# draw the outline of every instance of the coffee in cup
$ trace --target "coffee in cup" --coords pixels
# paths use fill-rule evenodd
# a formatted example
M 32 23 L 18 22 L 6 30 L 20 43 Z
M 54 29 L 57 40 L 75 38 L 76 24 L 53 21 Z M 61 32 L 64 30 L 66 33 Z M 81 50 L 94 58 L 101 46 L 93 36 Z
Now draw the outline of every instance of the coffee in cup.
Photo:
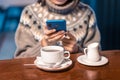
M 65 59 L 69 59 L 70 58 L 70 54 L 69 51 L 64 51 L 64 48 L 60 46 L 46 46 L 44 47 L 43 47 L 40 49 L 42 61 L 49 64 L 53 64 L 60 63 Z M 65 54 L 68 54 L 66 57 Z

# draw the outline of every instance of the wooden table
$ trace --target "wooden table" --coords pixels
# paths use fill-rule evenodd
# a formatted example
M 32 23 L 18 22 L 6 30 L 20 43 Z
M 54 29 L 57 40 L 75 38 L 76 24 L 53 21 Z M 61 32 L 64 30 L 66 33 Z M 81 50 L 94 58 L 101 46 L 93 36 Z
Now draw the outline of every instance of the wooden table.
M 109 59 L 109 63 L 103 66 L 95 67 L 86 66 L 81 64 L 76 61 L 78 60 L 76 60 L 78 56 L 82 55 L 82 53 L 72 54 L 71 55 L 71 60 L 73 61 L 73 65 L 66 70 L 57 72 L 47 72 L 39 69 L 35 66 L 24 66 L 24 64 L 29 63 L 34 63 L 32 62 L 36 59 L 34 58 L 27 58 L 19 59 L 5 60 L 1 60 L 0 63 L 0 80 L 120 80 L 120 50 L 112 50 L 108 51 L 102 51 L 101 54 L 102 55 L 108 58 Z

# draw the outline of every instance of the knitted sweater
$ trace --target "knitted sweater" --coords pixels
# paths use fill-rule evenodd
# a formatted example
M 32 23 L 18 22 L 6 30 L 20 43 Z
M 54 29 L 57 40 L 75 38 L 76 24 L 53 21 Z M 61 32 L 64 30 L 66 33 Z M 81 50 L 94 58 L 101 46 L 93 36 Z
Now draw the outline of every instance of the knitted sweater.
M 77 41 L 77 45 L 79 46 L 79 51 L 80 51 L 89 44 L 95 42 L 99 42 L 100 44 L 100 35 L 99 30 L 97 26 L 96 19 L 95 15 L 92 9 L 87 5 L 81 2 L 74 7 L 72 7 L 74 9 L 71 9 L 71 7 L 64 9 L 57 10 L 55 9 L 57 7 L 54 5 L 55 6 L 50 6 L 54 4 L 52 4 L 48 2 L 46 6 L 41 6 L 41 3 L 36 3 L 38 2 L 34 3 L 25 7 L 21 15 L 20 21 L 18 27 L 16 31 L 15 38 L 15 40 L 17 48 L 15 52 L 14 58 L 29 57 L 34 57 L 40 55 L 40 47 L 41 49 L 40 41 L 42 40 L 43 36 L 43 28 L 46 24 L 46 20 L 55 19 L 64 19 L 66 20 L 67 30 L 68 31 L 73 35 L 74 35 Z M 58 43 L 55 45 L 59 45 L 59 43 Z M 46 0 L 48 1 L 50 0 Z

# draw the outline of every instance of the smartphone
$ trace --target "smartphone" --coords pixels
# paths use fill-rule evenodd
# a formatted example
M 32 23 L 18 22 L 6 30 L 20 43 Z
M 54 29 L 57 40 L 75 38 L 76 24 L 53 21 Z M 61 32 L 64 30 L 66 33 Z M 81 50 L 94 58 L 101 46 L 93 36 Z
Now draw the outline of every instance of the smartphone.
M 61 31 L 62 30 L 66 31 L 66 20 L 47 20 L 46 22 L 48 29 L 56 29 L 56 31 Z

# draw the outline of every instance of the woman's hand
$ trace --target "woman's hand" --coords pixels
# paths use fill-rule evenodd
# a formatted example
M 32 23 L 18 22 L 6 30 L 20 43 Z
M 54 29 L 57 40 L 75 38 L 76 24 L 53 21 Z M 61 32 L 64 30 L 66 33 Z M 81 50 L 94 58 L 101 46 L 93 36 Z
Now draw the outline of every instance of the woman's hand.
M 55 42 L 61 41 L 63 38 L 65 34 L 65 32 L 63 31 L 56 32 L 56 30 L 54 29 L 48 30 L 48 28 L 46 27 L 43 28 L 44 34 L 44 36 L 42 40 L 41 41 L 41 45 L 44 46 L 55 44 L 57 43 Z
M 69 51 L 70 53 L 75 53 L 75 52 L 78 52 L 78 47 L 76 42 L 76 38 L 70 32 L 67 32 L 66 35 L 68 36 L 62 39 L 62 44 L 63 44 L 63 46 L 65 48 L 65 50 Z M 68 37 L 68 38 L 67 38 Z

